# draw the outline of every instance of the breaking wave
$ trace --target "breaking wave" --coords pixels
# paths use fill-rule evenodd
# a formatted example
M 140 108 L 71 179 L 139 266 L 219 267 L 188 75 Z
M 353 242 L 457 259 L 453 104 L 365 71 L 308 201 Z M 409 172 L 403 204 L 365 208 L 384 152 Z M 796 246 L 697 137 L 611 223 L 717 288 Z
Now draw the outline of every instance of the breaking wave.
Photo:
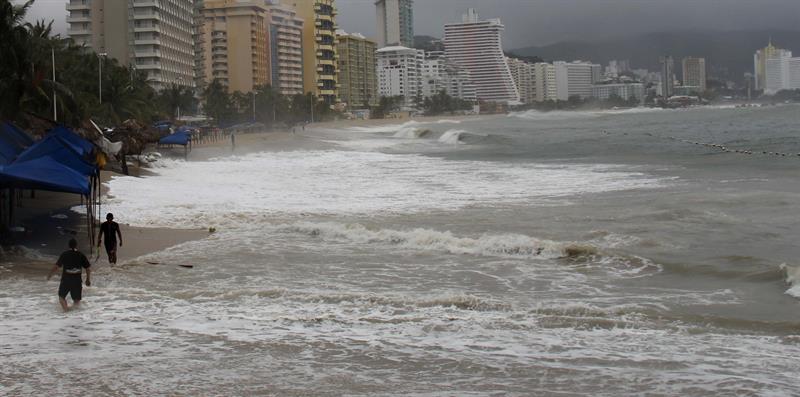
M 785 282 L 790 285 L 790 288 L 785 291 L 785 293 L 796 298 L 800 298 L 800 266 L 794 266 L 784 263 L 779 266 L 781 271 L 785 273 Z
M 450 254 L 484 256 L 515 257 L 572 258 L 599 254 L 598 248 L 591 245 L 572 242 L 559 242 L 518 234 L 484 235 L 476 238 L 455 236 L 449 231 L 444 232 L 420 228 L 405 230 L 382 229 L 374 230 L 360 224 L 347 224 L 328 222 L 319 223 L 309 222 L 300 222 L 292 224 L 278 226 L 279 231 L 299 233 L 324 239 L 339 240 L 362 244 L 387 244 L 412 249 L 445 252 Z

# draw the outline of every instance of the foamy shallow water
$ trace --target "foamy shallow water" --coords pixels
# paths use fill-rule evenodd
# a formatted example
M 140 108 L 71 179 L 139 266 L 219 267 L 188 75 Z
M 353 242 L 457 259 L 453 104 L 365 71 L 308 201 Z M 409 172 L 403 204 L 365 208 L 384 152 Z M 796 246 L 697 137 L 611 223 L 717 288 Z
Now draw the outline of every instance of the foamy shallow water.
M 800 342 L 794 294 L 798 271 L 790 259 L 797 231 L 788 217 L 798 196 L 780 165 L 737 162 L 706 153 L 655 155 L 674 149 L 652 139 L 659 129 L 689 117 L 709 117 L 691 122 L 713 130 L 714 140 L 726 136 L 734 110 L 660 112 L 552 119 L 540 131 L 531 118 L 513 117 L 480 121 L 413 123 L 310 134 L 310 139 L 340 142 L 343 150 L 270 152 L 198 162 L 164 161 L 154 177 L 113 179 L 105 206 L 124 223 L 146 226 L 218 228 L 208 237 L 135 259 L 113 269 L 100 266 L 81 310 L 60 314 L 53 296 L 58 283 L 0 271 L 0 394 L 191 395 L 682 395 L 795 395 Z M 621 154 L 591 159 L 547 156 L 551 150 L 596 151 L 614 139 Z M 764 140 L 779 127 L 755 123 L 743 126 Z M 462 139 L 466 134 L 504 136 L 490 143 Z M 628 132 L 626 138 L 611 138 L 601 131 L 618 132 L 607 124 Z M 432 156 L 413 152 L 423 146 L 445 151 Z M 785 145 L 791 140 L 779 137 L 763 145 Z M 648 157 L 633 151 L 647 148 Z

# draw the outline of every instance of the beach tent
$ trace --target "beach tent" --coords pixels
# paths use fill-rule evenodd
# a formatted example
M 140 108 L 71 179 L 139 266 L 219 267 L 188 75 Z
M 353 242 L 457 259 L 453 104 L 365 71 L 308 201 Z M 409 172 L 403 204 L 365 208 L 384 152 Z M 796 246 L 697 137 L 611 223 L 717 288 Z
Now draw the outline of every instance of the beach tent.
M 14 161 L 15 157 L 27 147 L 33 144 L 33 139 L 12 124 L 7 122 L 2 122 L 0 125 L 0 165 L 9 164 Z
M 180 131 L 164 137 L 159 140 L 159 144 L 173 144 L 182 145 L 186 146 L 189 142 L 191 135 L 189 132 L 184 131 Z
M 2 122 L 0 125 L 0 130 L 2 133 L 3 138 L 11 141 L 17 146 L 21 148 L 27 147 L 31 145 L 35 142 L 33 138 L 29 135 L 17 127 L 13 124 L 8 122 Z
M 91 142 L 81 137 L 66 127 L 60 125 L 50 130 L 49 134 L 57 137 L 60 139 L 82 157 L 92 153 L 94 146 Z
M 29 147 L 17 156 L 16 162 L 25 162 L 42 157 L 48 157 L 78 172 L 83 175 L 88 176 L 95 174 L 96 170 L 95 166 L 87 162 L 75 151 L 73 146 L 69 145 L 56 135 L 49 135 L 42 140 Z
M 0 185 L 16 188 L 43 190 L 90 195 L 90 181 L 86 176 L 68 167 L 49 157 L 45 156 L 26 161 L 15 162 L 9 165 L 0 165 Z

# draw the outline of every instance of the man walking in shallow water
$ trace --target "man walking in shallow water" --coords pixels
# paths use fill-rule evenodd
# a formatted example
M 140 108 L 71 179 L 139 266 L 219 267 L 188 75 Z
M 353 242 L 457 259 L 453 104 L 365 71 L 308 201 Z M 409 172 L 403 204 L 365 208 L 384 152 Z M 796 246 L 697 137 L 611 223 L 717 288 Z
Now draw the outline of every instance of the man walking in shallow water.
M 60 283 L 58 291 L 59 302 L 65 313 L 71 308 L 67 305 L 66 297 L 69 293 L 73 301 L 73 308 L 79 306 L 82 296 L 82 279 L 81 277 L 82 269 L 86 268 L 86 286 L 91 286 L 91 276 L 90 263 L 84 254 L 78 251 L 77 246 L 77 240 L 71 239 L 68 244 L 69 250 L 63 252 L 47 277 L 48 281 L 57 272 L 59 268 L 63 269 Z
M 117 260 L 116 251 L 117 253 L 117 236 L 119 236 L 119 246 L 122 247 L 122 238 L 120 229 L 118 224 L 113 221 L 114 217 L 112 213 L 108 213 L 106 217 L 107 221 L 101 224 L 98 236 L 98 248 L 100 247 L 101 241 L 103 241 L 107 254 L 109 263 L 116 264 Z

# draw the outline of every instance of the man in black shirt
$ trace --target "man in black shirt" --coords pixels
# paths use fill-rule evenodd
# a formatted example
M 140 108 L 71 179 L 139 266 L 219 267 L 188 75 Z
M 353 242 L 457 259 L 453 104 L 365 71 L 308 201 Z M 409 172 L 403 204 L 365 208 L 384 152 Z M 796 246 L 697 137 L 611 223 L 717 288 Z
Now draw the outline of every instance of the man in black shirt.
M 101 224 L 98 239 L 98 248 L 100 247 L 101 241 L 103 241 L 108 257 L 109 263 L 116 264 L 117 236 L 119 236 L 119 246 L 122 247 L 122 238 L 120 229 L 117 223 L 113 221 L 113 214 L 108 213 L 106 217 L 107 221 Z M 101 238 L 105 236 L 104 240 Z
M 59 302 L 62 308 L 65 312 L 70 309 L 66 301 L 66 297 L 69 292 L 73 301 L 73 307 L 77 307 L 80 303 L 82 296 L 82 281 L 81 277 L 82 269 L 86 268 L 86 285 L 91 286 L 90 274 L 91 276 L 90 264 L 86 256 L 77 250 L 77 242 L 74 238 L 69 241 L 70 249 L 61 254 L 58 260 L 47 277 L 48 281 L 59 268 L 63 269 L 58 292 Z

